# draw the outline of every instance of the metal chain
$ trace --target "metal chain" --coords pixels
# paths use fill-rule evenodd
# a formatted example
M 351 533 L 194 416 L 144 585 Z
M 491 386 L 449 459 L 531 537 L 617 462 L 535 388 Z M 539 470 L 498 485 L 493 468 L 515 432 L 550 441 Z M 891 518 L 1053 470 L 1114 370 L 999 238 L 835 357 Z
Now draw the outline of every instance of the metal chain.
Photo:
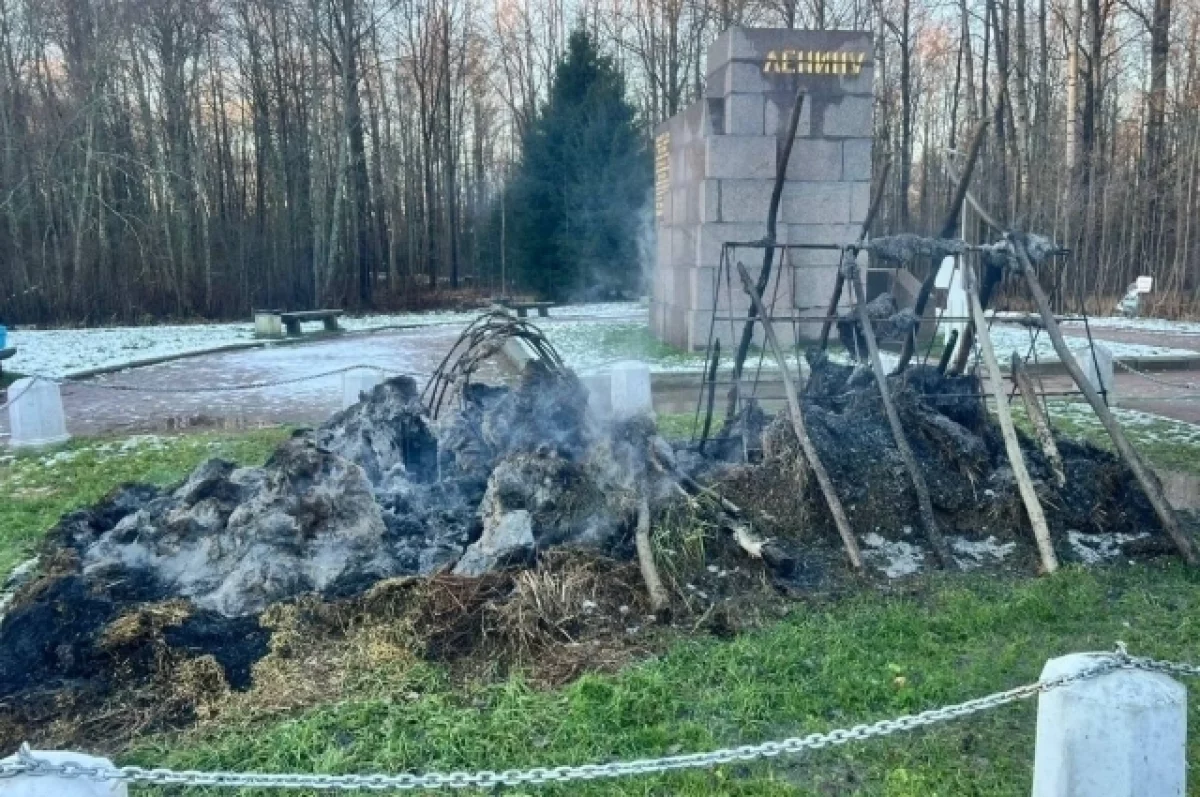
M 245 383 L 239 385 L 183 388 L 161 388 L 146 386 L 108 384 L 92 381 L 75 383 L 82 387 L 118 391 L 152 393 L 211 393 L 232 392 L 282 386 L 329 377 L 356 370 L 373 370 L 384 374 L 401 375 L 405 373 L 403 372 L 372 365 L 353 365 L 329 371 L 282 379 Z
M 66 382 L 48 377 L 36 375 L 31 378 L 35 381 L 40 380 L 54 382 L 58 384 L 69 384 L 89 389 L 97 389 L 122 392 L 165 394 L 220 393 L 260 389 L 287 385 L 324 378 L 356 370 L 373 370 L 386 375 L 406 375 L 424 378 L 426 374 L 408 374 L 404 372 L 373 365 L 358 364 L 324 372 L 276 380 L 261 381 L 236 385 L 180 388 L 111 384 L 94 381 L 78 382 L 74 381 Z M 0 405 L 0 411 L 13 403 L 26 391 L 22 390 L 17 396 L 9 399 L 4 405 Z M 24 389 L 31 387 L 32 383 Z
M 1169 387 L 1187 390 L 1200 390 L 1200 384 L 1193 382 L 1179 383 L 1166 380 L 1135 368 L 1118 359 L 1114 358 L 1113 362 L 1119 367 L 1124 370 L 1148 381 Z
M 0 411 L 5 410 L 12 405 L 29 390 L 30 390 L 37 381 L 42 380 L 46 377 L 36 376 L 29 377 L 28 383 L 23 386 L 21 390 L 17 392 L 15 396 L 11 395 L 7 397 L 6 401 L 0 405 Z
M 1192 677 L 1200 676 L 1200 666 L 1129 656 L 1120 642 L 1114 655 L 1097 665 L 1069 675 L 1033 683 L 972 700 L 893 719 L 778 741 L 720 749 L 714 751 L 609 763 L 517 770 L 385 775 L 326 775 L 151 769 L 133 766 L 115 767 L 93 767 L 70 763 L 55 764 L 34 756 L 24 744 L 15 762 L 0 764 L 0 780 L 20 775 L 82 778 L 99 781 L 240 788 L 397 791 L 451 788 L 455 789 L 529 785 L 652 774 L 746 762 L 838 746 L 920 728 L 990 710 L 1121 669 L 1134 669 Z

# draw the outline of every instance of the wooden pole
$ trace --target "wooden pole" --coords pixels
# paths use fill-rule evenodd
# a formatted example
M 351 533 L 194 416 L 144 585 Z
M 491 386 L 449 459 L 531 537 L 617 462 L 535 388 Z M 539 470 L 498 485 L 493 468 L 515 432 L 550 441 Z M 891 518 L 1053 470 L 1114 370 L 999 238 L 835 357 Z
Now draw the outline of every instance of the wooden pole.
M 1030 520 L 1044 571 L 1049 574 L 1055 572 L 1059 566 L 1042 508 L 1025 464 L 1024 457 L 1017 438 L 993 345 L 989 335 L 984 334 L 979 337 L 980 346 L 987 371 L 987 382 L 994 401 L 1007 454 L 1028 516 Z M 964 282 L 972 317 L 982 330 L 986 328 L 973 267 L 964 263 L 963 272 Z
M 1054 474 L 1056 485 L 1060 488 L 1065 486 L 1066 480 L 1064 464 L 1056 443 L 1049 420 L 1038 398 L 1032 381 L 1018 353 L 1014 351 L 1011 359 L 1010 372 L 1020 394 L 1040 446 Z
M 981 148 L 988 122 L 983 119 L 978 125 L 973 135 L 964 169 L 963 177 L 959 182 L 939 233 L 939 238 L 947 239 L 954 235 L 966 196 L 967 188 Z M 922 284 L 917 297 L 914 308 L 916 323 L 910 333 L 905 339 L 898 363 L 894 373 L 899 373 L 906 369 L 914 353 L 920 326 L 930 296 L 933 290 L 940 263 L 932 263 L 930 272 Z
M 1182 529 L 1172 508 L 1163 494 L 1157 481 L 1128 440 L 1107 406 L 1083 373 L 1066 344 L 1047 297 L 1037 278 L 1023 241 L 1010 233 L 1007 237 L 1015 252 L 1022 271 L 1059 359 L 1096 413 L 1113 442 L 1119 455 L 1127 464 L 1149 500 L 1164 529 L 1172 539 L 1182 558 L 1192 567 L 1200 564 L 1194 543 Z
M 797 391 L 789 371 L 785 354 L 776 337 L 771 319 L 767 315 L 760 296 L 744 265 L 739 262 L 737 268 L 744 287 L 763 322 L 765 336 L 781 371 L 792 423 L 801 447 L 822 491 L 851 563 L 855 570 L 861 571 L 863 567 L 860 551 L 841 503 L 830 478 L 806 429 Z
M 944 567 L 956 570 L 957 564 L 938 528 L 928 488 L 905 434 L 890 394 L 877 343 L 866 306 L 865 293 L 856 261 L 849 261 L 845 265 L 855 298 L 856 311 L 868 351 L 875 379 L 879 389 L 885 412 L 896 445 L 916 492 L 919 511 L 927 539 Z
M 720 356 L 720 337 L 713 341 L 712 361 L 707 372 L 707 377 L 709 384 L 708 394 L 706 400 L 706 407 L 699 445 L 699 452 L 703 454 L 709 437 L 717 387 L 717 375 Z
M 890 161 L 885 161 L 866 217 L 863 222 L 857 242 L 853 249 L 842 253 L 841 257 L 857 257 L 859 251 L 867 239 L 872 224 L 881 206 L 890 166 Z M 844 287 L 844 275 L 839 263 L 834 286 L 822 325 L 818 345 L 820 352 L 827 348 L 829 337 Z
M 640 570 L 648 592 L 651 611 L 657 615 L 665 610 L 669 605 L 669 599 L 654 562 L 653 550 L 650 539 L 650 511 L 648 499 L 644 494 L 639 500 L 635 541 Z
M 778 210 L 786 177 L 786 169 L 792 151 L 802 107 L 807 92 L 802 86 L 797 93 L 789 122 L 788 133 L 778 158 L 777 171 L 768 209 L 767 232 L 764 242 L 763 260 L 757 283 L 760 296 L 766 290 L 772 269 L 776 239 Z M 726 423 L 721 432 L 724 436 L 732 426 L 732 421 L 739 405 L 741 376 L 752 339 L 756 310 L 753 305 L 748 312 L 734 357 L 731 386 L 726 414 Z
M 955 348 L 959 334 L 958 330 L 954 328 L 951 332 L 944 349 L 940 357 L 937 369 L 937 373 L 943 375 L 945 374 L 951 356 Z

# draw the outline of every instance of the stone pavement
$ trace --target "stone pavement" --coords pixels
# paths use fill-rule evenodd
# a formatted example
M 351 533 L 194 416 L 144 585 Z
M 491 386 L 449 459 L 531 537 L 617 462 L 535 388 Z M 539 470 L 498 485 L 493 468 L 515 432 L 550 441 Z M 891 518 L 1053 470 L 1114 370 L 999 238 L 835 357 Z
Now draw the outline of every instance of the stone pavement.
M 240 428 L 271 424 L 318 424 L 341 407 L 341 374 L 291 384 L 237 391 L 168 393 L 109 390 L 103 386 L 121 385 L 154 390 L 191 390 L 289 379 L 361 364 L 412 374 L 423 384 L 464 329 L 460 323 L 423 328 L 348 335 L 303 344 L 194 356 L 159 365 L 138 368 L 82 382 L 66 383 L 62 389 L 70 433 L 80 436 L 193 428 Z M 1200 391 L 1172 387 L 1119 370 L 1117 376 L 1118 406 L 1157 414 L 1200 425 Z M 1200 350 L 1200 336 L 1119 329 L 1098 329 L 1094 331 L 1096 338 Z M 695 407 L 695 387 L 688 385 L 666 390 L 655 389 L 655 403 L 660 411 L 692 411 Z M 1200 370 L 1155 372 L 1155 378 L 1178 384 L 1200 383 Z M 498 361 L 480 375 L 487 380 L 512 374 L 510 365 Z M 1072 387 L 1067 376 L 1044 376 L 1047 391 L 1067 390 Z M 7 412 L 0 411 L 0 433 L 7 433 Z M 572 320 L 569 316 L 546 323 Z
M 1093 326 L 1091 331 L 1094 339 L 1102 341 L 1106 340 L 1122 343 L 1192 350 L 1200 355 L 1200 334 L 1191 333 L 1111 328 L 1098 328 Z M 1063 324 L 1063 332 L 1065 336 L 1072 337 L 1087 338 L 1082 324 Z
M 348 335 L 311 343 L 195 356 L 63 385 L 63 397 L 69 432 L 77 436 L 193 428 L 241 428 L 272 424 L 318 424 L 341 408 L 342 374 L 282 385 L 246 390 L 197 392 L 202 389 L 287 380 L 356 365 L 369 365 L 414 375 L 422 386 L 465 327 L 456 324 L 362 335 Z M 494 363 L 480 373 L 484 379 L 500 377 L 505 363 Z M 156 391 L 167 389 L 184 392 L 119 391 L 105 388 L 116 385 Z M 8 412 L 0 412 L 0 432 L 7 432 Z

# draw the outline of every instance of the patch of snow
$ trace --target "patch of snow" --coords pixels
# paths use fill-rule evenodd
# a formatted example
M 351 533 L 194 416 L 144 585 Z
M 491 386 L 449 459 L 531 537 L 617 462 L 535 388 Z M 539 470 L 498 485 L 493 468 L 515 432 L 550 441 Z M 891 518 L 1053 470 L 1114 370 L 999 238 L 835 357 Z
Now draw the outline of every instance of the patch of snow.
M 1058 362 L 1058 357 L 1047 334 L 1034 329 L 1004 324 L 996 324 L 991 327 L 990 335 L 998 360 L 1002 363 L 1007 362 L 1012 351 L 1016 351 L 1024 358 L 1032 349 L 1038 360 L 1045 362 Z M 1196 357 L 1196 351 L 1169 347 L 1104 340 L 1100 342 L 1110 350 L 1115 358 L 1120 359 L 1155 357 Z M 1088 340 L 1082 337 L 1066 336 L 1065 341 L 1071 352 L 1086 351 L 1088 347 Z
M 2 621 L 18 590 L 32 579 L 39 563 L 39 557 L 36 556 L 16 566 L 9 574 L 0 590 L 0 621 Z
M 43 462 L 44 467 L 52 467 L 74 461 L 82 453 L 82 449 L 68 449 L 53 453 L 46 458 Z
M 970 540 L 959 537 L 952 537 L 949 542 L 951 549 L 957 554 L 962 555 L 954 557 L 962 569 L 973 569 L 992 562 L 1002 562 L 1016 550 L 1016 542 L 1001 543 L 992 535 L 983 540 Z
M 1120 316 L 1088 317 L 1088 326 L 1101 329 L 1123 329 L 1150 332 L 1163 332 L 1178 335 L 1200 335 L 1200 322 L 1181 321 L 1153 318 L 1131 318 Z M 1085 327 L 1082 322 L 1066 322 L 1063 326 L 1072 329 Z
M 244 322 L 67 329 L 10 328 L 8 334 L 9 345 L 17 348 L 17 352 L 5 366 L 16 372 L 60 378 L 89 369 L 116 366 L 135 361 L 199 352 L 234 344 L 249 343 L 255 340 L 253 322 Z M 375 314 L 343 317 L 339 323 L 347 331 L 364 331 L 400 326 L 467 325 L 479 312 L 438 311 L 421 313 Z M 539 325 L 554 324 L 556 317 L 567 319 L 623 319 L 646 322 L 647 306 L 637 302 L 566 305 L 552 309 L 550 319 L 534 319 Z
M 863 542 L 866 547 L 863 553 L 864 558 L 888 577 L 893 579 L 917 573 L 922 569 L 924 561 L 924 552 L 916 546 L 902 541 L 890 541 L 875 532 L 863 536 Z
M 1097 564 L 1113 560 L 1121 555 L 1120 546 L 1124 544 L 1148 537 L 1150 533 L 1126 534 L 1113 533 L 1085 534 L 1075 530 L 1068 530 L 1068 541 L 1073 551 L 1084 564 Z

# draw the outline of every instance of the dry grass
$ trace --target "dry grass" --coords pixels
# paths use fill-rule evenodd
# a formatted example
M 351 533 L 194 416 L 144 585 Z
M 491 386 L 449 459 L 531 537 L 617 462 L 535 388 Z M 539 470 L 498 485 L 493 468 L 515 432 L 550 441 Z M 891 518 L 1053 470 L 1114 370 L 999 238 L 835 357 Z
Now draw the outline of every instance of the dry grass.
M 98 641 L 101 648 L 114 653 L 129 646 L 161 641 L 161 634 L 164 628 L 179 626 L 192 614 L 192 605 L 181 598 L 158 603 L 145 604 L 117 618 L 104 629 Z

